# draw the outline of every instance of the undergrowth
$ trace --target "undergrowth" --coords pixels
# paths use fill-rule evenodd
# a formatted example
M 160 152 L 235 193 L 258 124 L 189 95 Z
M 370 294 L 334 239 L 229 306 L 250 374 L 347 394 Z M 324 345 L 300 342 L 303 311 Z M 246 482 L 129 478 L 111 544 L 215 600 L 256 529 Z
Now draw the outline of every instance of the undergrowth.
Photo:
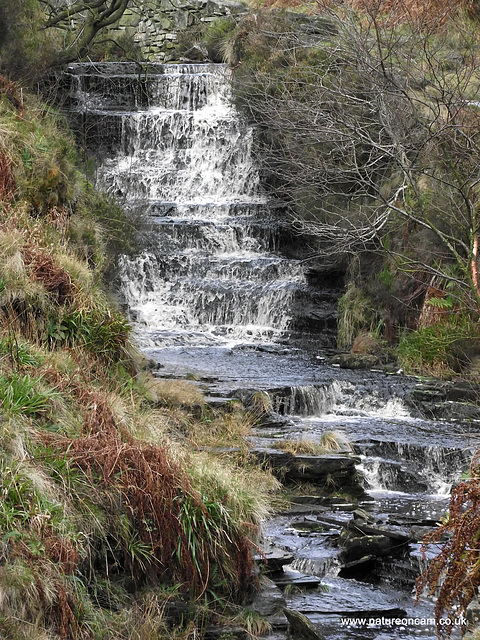
M 416 331 L 405 331 L 401 337 L 397 350 L 400 365 L 408 372 L 428 374 L 443 377 L 447 377 L 460 373 L 464 376 L 472 375 L 472 366 L 475 360 L 480 354 L 480 330 L 478 323 L 469 318 L 455 315 L 434 325 L 421 328 Z

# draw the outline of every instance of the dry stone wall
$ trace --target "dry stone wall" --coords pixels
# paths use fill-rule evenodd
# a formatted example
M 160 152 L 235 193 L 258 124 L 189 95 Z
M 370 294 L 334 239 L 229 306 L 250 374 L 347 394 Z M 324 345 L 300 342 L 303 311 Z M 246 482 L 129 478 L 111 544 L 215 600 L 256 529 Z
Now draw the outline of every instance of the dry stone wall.
M 162 61 L 167 62 L 174 59 L 174 50 L 178 34 L 199 23 L 210 22 L 218 18 L 239 15 L 246 12 L 246 7 L 243 3 L 232 0 L 136 0 L 126 11 L 118 26 L 112 32 L 112 37 L 123 35 L 133 39 L 141 49 L 144 58 L 151 61 Z

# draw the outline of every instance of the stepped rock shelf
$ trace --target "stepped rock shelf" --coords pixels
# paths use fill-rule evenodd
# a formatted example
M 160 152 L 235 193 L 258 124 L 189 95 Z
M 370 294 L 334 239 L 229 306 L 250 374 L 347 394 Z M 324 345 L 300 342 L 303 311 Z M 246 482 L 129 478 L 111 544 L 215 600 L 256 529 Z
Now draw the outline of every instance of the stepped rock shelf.
M 252 605 L 274 624 L 272 639 L 285 637 L 285 628 L 305 624 L 303 632 L 342 640 L 435 638 L 433 625 L 392 624 L 391 619 L 432 619 L 432 602 L 424 600 L 414 609 L 411 590 L 420 565 L 419 539 L 444 513 L 451 484 L 460 478 L 475 444 L 473 414 L 467 422 L 437 421 L 439 403 L 449 401 L 408 379 L 367 371 L 355 372 L 328 365 L 317 350 L 333 345 L 336 326 L 335 306 L 343 283 L 326 270 L 323 280 L 296 252 L 281 203 L 271 202 L 264 192 L 252 156 L 253 133 L 236 112 L 231 99 L 228 68 L 213 64 L 149 65 L 97 63 L 69 66 L 70 117 L 97 162 L 97 182 L 134 214 L 150 221 L 145 250 L 139 255 L 120 259 L 119 294 L 134 326 L 137 343 L 160 367 L 161 376 L 192 377 L 208 388 L 216 407 L 234 396 L 246 402 L 258 389 L 268 396 L 274 413 L 257 428 L 251 442 L 260 463 L 276 466 L 291 495 L 291 507 L 265 524 L 264 590 Z M 280 450 L 285 441 L 308 440 L 316 444 L 329 431 L 340 431 L 352 444 L 354 451 L 324 456 L 297 455 Z M 345 619 L 371 617 L 381 622 L 366 626 L 346 624 Z M 431 402 L 430 420 L 422 415 L 421 404 Z M 210 637 L 218 637 L 219 630 L 211 630 Z

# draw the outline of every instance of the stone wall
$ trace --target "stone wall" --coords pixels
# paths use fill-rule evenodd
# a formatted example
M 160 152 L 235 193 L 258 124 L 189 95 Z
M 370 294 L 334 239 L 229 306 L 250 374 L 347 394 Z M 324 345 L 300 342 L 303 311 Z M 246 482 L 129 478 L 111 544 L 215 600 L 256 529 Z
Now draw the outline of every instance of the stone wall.
M 174 51 L 178 33 L 186 30 L 196 24 L 210 22 L 218 18 L 239 15 L 246 12 L 245 4 L 231 0 L 136 0 L 125 13 L 117 28 L 111 32 L 113 38 L 123 35 L 130 37 L 140 46 L 144 58 L 151 61 L 169 62 L 175 58 Z

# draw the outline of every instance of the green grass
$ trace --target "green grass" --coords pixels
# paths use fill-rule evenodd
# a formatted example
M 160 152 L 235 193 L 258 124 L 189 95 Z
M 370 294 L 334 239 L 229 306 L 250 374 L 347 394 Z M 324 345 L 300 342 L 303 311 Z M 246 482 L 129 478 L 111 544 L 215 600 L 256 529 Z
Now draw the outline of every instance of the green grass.
M 453 316 L 448 320 L 442 321 L 432 326 L 422 328 L 417 331 L 405 331 L 401 337 L 397 350 L 397 354 L 400 365 L 408 372 L 445 376 L 450 376 L 460 373 L 468 374 L 469 367 L 473 360 L 480 355 L 480 326 L 469 318 Z
M 38 416 L 47 412 L 56 393 L 54 390 L 38 390 L 42 378 L 33 378 L 28 374 L 13 373 L 9 375 L 0 375 L 0 408 L 7 416 L 16 415 Z

